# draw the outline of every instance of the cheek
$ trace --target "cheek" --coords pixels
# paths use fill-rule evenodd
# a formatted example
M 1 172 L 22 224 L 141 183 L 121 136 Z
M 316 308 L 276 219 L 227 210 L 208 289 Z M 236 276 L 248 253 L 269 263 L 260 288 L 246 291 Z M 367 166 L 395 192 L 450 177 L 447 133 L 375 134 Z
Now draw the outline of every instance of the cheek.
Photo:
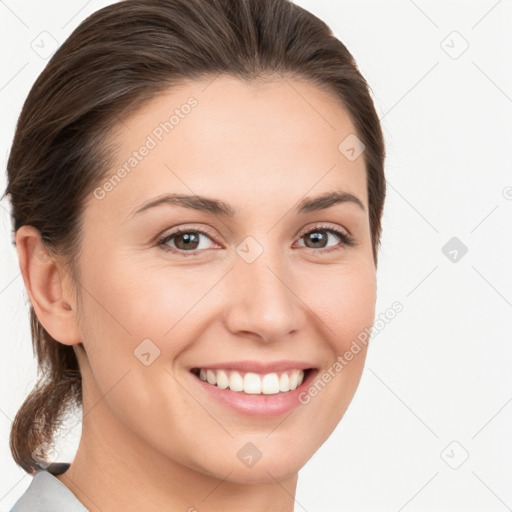
M 373 266 L 362 263 L 358 265 L 348 265 L 341 268 L 337 268 L 322 276 L 315 276 L 315 284 L 314 291 L 309 292 L 311 308 L 320 317 L 323 322 L 325 336 L 336 353 L 340 354 L 347 350 L 353 341 L 359 334 L 372 326 L 375 314 L 376 292 L 376 274 Z
M 170 362 L 183 351 L 194 337 L 197 322 L 192 322 L 208 301 L 202 299 L 219 277 L 214 273 L 201 274 L 189 267 L 177 267 L 172 269 L 168 266 L 141 265 L 135 258 L 119 258 L 110 260 L 106 251 L 101 265 L 89 264 L 83 268 L 82 277 L 84 305 L 83 312 L 86 337 L 84 341 L 92 366 L 99 365 L 98 373 L 103 366 L 103 361 L 109 361 L 111 373 L 105 376 L 107 380 L 100 385 L 107 387 L 128 369 L 140 371 L 142 365 L 136 354 L 144 347 L 149 348 L 151 355 L 158 356 L 151 365 L 160 366 Z
M 134 258 L 125 258 L 109 259 L 106 251 L 101 265 L 90 264 L 84 269 L 82 283 L 87 292 L 86 297 L 87 313 L 95 322 L 103 324 L 103 328 L 109 331 L 117 331 L 125 337 L 130 337 L 134 340 L 139 336 L 162 335 L 168 330 L 179 315 L 186 297 L 192 292 L 188 282 L 183 283 L 178 270 L 171 274 L 168 268 L 150 269 L 142 265 Z
M 321 445 L 336 427 L 348 408 L 358 387 L 363 370 L 368 348 L 369 334 L 375 315 L 376 287 L 375 270 L 369 265 L 358 267 L 344 267 L 342 271 L 337 271 L 327 279 L 314 281 L 318 284 L 325 284 L 324 290 L 316 288 L 316 293 L 309 296 L 314 312 L 323 320 L 320 324 L 329 355 L 325 361 L 325 365 L 313 381 L 301 400 L 318 427 L 312 435 L 316 444 Z

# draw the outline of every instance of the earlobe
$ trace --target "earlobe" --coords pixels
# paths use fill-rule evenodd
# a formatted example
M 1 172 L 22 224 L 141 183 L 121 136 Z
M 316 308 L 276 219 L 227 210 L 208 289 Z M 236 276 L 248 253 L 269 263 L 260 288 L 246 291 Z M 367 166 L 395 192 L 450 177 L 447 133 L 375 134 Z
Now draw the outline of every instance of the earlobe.
M 16 233 L 16 244 L 20 269 L 30 302 L 40 323 L 55 340 L 67 345 L 74 345 L 82 342 L 77 323 L 76 306 L 72 295 L 71 280 L 68 272 L 48 250 L 43 243 L 39 232 L 34 226 L 20 226 Z

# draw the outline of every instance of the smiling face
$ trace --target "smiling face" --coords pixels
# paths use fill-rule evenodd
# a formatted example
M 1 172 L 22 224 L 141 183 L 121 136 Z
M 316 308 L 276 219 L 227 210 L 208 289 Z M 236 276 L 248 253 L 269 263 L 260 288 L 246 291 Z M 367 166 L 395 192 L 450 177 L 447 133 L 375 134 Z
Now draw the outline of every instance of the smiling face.
M 296 474 L 331 433 L 347 409 L 358 385 L 366 354 L 365 347 L 306 404 L 299 403 L 298 394 L 320 378 L 374 320 L 376 277 L 372 253 L 364 159 L 347 159 L 337 146 L 356 129 L 336 98 L 306 82 L 280 80 L 246 84 L 227 76 L 174 87 L 119 124 L 115 137 L 119 144 L 116 163 L 87 203 L 83 216 L 83 243 L 79 261 L 81 301 L 81 334 L 87 357 L 80 360 L 84 384 L 84 411 L 98 403 L 84 418 L 83 436 L 101 443 L 104 456 L 121 452 L 129 464 L 166 469 L 181 467 L 236 482 L 264 482 Z M 265 395 L 253 394 L 260 381 L 254 375 L 247 377 L 245 390 L 222 390 L 198 377 L 201 368 L 224 387 L 237 367 L 242 383 L 246 373 L 277 374 L 264 378 Z M 307 369 L 304 382 L 296 390 L 276 392 L 275 385 L 286 386 L 283 370 L 291 380 L 302 376 L 293 369 Z

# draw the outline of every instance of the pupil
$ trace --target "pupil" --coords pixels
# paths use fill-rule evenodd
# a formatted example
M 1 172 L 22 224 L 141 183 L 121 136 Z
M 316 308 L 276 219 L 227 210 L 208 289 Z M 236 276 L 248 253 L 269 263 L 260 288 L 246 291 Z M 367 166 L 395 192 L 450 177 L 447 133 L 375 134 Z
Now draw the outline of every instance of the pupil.
M 314 233 L 310 233 L 306 238 L 307 238 L 315 244 L 321 243 L 323 238 L 324 244 L 319 246 L 321 248 L 325 246 L 326 237 L 324 232 L 320 231 L 315 231 Z
M 187 233 L 185 234 L 181 234 L 177 236 L 176 242 L 175 242 L 177 247 L 181 249 L 184 248 L 190 248 L 194 249 L 197 248 L 198 242 L 199 242 L 198 237 L 193 234 Z M 179 241 L 185 242 L 183 247 L 179 247 Z

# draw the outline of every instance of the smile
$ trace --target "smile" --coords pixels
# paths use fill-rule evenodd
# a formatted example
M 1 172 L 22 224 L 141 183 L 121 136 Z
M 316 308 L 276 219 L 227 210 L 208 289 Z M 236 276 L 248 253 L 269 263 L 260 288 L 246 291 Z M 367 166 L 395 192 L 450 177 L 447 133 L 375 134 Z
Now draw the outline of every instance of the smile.
M 311 384 L 319 370 L 315 368 L 307 368 L 307 364 L 302 364 L 303 368 L 298 368 L 294 365 L 287 362 L 283 362 L 276 364 L 261 364 L 252 362 L 245 364 L 240 364 L 220 365 L 216 368 L 200 367 L 191 368 L 189 374 L 200 391 L 207 400 L 212 400 L 221 406 L 241 415 L 264 419 L 277 417 L 288 413 L 293 409 L 302 406 L 299 397 Z
M 217 369 L 196 368 L 191 371 L 203 381 L 219 388 L 249 394 L 261 394 L 268 395 L 280 393 L 285 393 L 295 389 L 302 384 L 306 370 L 298 369 L 292 369 L 287 371 L 262 374 L 251 372 L 229 371 L 231 370 Z

